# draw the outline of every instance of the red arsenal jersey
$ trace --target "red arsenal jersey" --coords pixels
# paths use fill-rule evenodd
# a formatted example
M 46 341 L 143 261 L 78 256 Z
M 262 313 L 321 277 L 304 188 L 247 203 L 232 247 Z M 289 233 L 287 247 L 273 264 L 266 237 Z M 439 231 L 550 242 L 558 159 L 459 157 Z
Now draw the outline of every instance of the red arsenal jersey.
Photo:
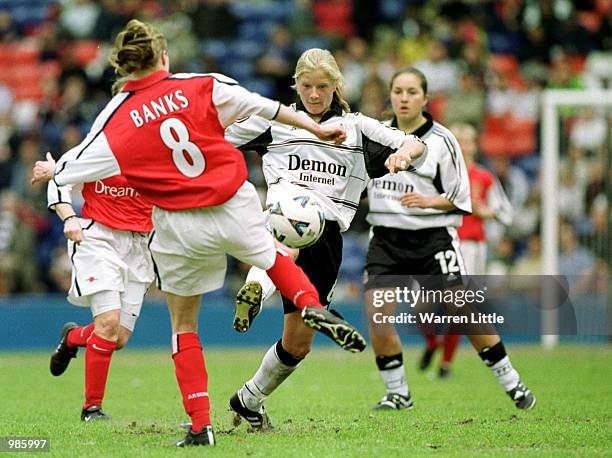
M 89 134 L 81 144 L 64 155 L 57 164 L 55 182 L 59 185 L 83 181 L 93 181 L 118 174 L 124 175 L 130 185 L 155 206 L 168 210 L 179 210 L 219 205 L 230 199 L 247 178 L 247 169 L 242 153 L 224 139 L 224 128 L 239 118 L 256 114 L 271 119 L 277 115 L 280 104 L 243 89 L 234 81 L 221 75 L 187 74 L 174 74 L 161 70 L 144 78 L 128 82 L 120 93 L 112 99 L 96 120 Z
M 487 195 L 495 180 L 492 174 L 487 170 L 474 163 L 468 168 L 468 175 L 470 186 L 471 197 L 473 201 L 487 203 Z M 458 229 L 458 235 L 461 240 L 485 241 L 484 221 L 473 214 L 468 215 L 464 215 L 462 224 Z
M 92 183 L 85 183 L 82 188 L 82 193 L 84 201 L 81 214 L 85 218 L 90 218 L 111 228 L 118 230 L 140 232 L 150 232 L 152 228 L 151 214 L 153 206 L 147 201 L 132 187 L 128 183 L 125 177 L 119 175 L 102 180 L 98 180 Z M 72 205 L 72 186 L 66 186 L 58 187 L 55 182 L 51 181 L 48 186 L 48 206 L 51 210 L 56 204 L 65 203 Z
M 152 205 L 141 196 L 127 181 L 124 176 L 116 176 L 102 180 L 98 180 L 94 183 L 86 183 L 83 188 L 82 193 L 84 200 L 84 204 L 82 208 L 82 217 L 90 218 L 114 229 L 138 232 L 149 232 L 153 229 L 151 219 Z

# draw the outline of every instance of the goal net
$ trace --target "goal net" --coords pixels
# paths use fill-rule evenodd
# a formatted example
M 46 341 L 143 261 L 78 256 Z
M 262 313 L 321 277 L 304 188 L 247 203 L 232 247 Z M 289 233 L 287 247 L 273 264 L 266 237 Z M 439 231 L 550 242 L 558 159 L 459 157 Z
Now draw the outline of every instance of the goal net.
M 610 131 L 612 116 L 612 90 L 545 90 L 542 97 L 541 146 L 541 218 L 542 274 L 548 276 L 558 275 L 567 282 L 570 300 L 575 311 L 578 325 L 576 341 L 609 340 L 611 325 L 610 319 L 611 295 L 612 237 L 610 204 L 612 200 L 612 144 Z M 542 294 L 542 345 L 553 348 L 559 341 L 560 319 L 556 305 L 559 300 L 544 288 Z

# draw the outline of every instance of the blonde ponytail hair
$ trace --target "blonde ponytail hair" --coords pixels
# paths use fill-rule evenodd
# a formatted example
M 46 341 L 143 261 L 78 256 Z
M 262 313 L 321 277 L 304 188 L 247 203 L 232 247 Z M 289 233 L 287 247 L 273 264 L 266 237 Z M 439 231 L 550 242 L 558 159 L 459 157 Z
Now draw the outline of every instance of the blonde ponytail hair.
M 123 30 L 118 34 L 115 40 L 113 49 L 109 60 L 115 71 L 120 77 L 113 87 L 113 93 L 124 84 L 133 73 L 153 68 L 157 63 L 163 51 L 167 49 L 167 44 L 164 35 L 151 25 L 132 18 L 127 24 Z
M 332 54 L 327 50 L 317 48 L 313 48 L 305 51 L 300 57 L 297 62 L 295 72 L 293 76 L 295 83 L 305 73 L 309 73 L 321 70 L 325 72 L 336 87 L 334 94 L 334 99 L 341 107 L 346 112 L 351 112 L 350 107 L 343 96 L 344 78 Z

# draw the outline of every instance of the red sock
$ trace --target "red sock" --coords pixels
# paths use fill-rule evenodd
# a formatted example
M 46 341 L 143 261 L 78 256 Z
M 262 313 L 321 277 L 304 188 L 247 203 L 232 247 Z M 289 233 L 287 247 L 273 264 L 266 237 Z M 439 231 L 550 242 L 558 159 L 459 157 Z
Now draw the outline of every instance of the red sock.
M 311 305 L 320 307 L 324 307 L 320 303 L 318 294 L 314 286 L 300 267 L 295 264 L 291 257 L 282 255 L 277 252 L 275 263 L 271 268 L 266 271 L 269 277 L 282 295 L 290 300 L 301 310 L 307 306 Z
M 101 406 L 103 400 L 108 373 L 112 355 L 116 347 L 117 343 L 101 338 L 93 332 L 87 342 L 85 358 L 85 400 L 84 409 L 94 405 Z
M 90 325 L 75 328 L 70 331 L 67 336 L 67 345 L 71 347 L 84 347 L 87 345 L 87 341 L 94 330 L 94 323 L 88 324 Z
M 443 351 L 442 362 L 446 363 L 450 363 L 453 358 L 462 336 L 460 335 L 446 334 L 443 338 Z
M 208 393 L 208 378 L 201 344 L 198 335 L 194 333 L 185 333 L 181 334 L 174 334 L 172 338 L 172 355 L 175 366 L 175 373 L 182 396 L 185 411 L 191 418 L 193 432 L 199 432 L 205 426 L 211 425 L 210 414 L 210 403 Z
M 438 345 L 437 336 L 435 335 L 429 335 L 429 334 L 423 336 L 426 341 L 426 344 L 427 350 L 432 351 L 436 349 Z

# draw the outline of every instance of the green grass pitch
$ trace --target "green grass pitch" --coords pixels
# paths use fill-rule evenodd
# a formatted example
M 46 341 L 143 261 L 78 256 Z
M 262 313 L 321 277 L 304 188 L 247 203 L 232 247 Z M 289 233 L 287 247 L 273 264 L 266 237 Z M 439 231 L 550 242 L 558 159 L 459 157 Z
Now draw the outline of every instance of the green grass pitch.
M 62 377 L 54 378 L 48 372 L 48 353 L 0 353 L 0 436 L 43 436 L 51 439 L 51 456 L 81 457 L 176 456 L 221 456 L 304 457 L 479 456 L 612 456 L 612 349 L 608 346 L 563 346 L 547 352 L 537 347 L 510 346 L 513 363 L 539 400 L 533 411 L 523 412 L 515 408 L 488 370 L 464 343 L 458 354 L 452 378 L 442 381 L 414 369 L 419 349 L 411 346 L 405 350 L 407 374 L 416 407 L 410 411 L 375 413 L 369 409 L 385 393 L 370 351 L 354 355 L 330 348 L 316 348 L 298 371 L 267 401 L 266 405 L 277 432 L 265 434 L 247 433 L 245 424 L 233 430 L 227 404 L 230 396 L 257 367 L 265 349 L 236 350 L 213 348 L 206 351 L 213 419 L 218 445 L 213 449 L 196 448 L 176 451 L 171 444 L 184 435 L 178 424 L 185 419 L 169 352 L 126 349 L 116 354 L 111 367 L 104 409 L 114 417 L 113 422 L 84 424 L 79 419 L 83 390 L 83 350 Z

